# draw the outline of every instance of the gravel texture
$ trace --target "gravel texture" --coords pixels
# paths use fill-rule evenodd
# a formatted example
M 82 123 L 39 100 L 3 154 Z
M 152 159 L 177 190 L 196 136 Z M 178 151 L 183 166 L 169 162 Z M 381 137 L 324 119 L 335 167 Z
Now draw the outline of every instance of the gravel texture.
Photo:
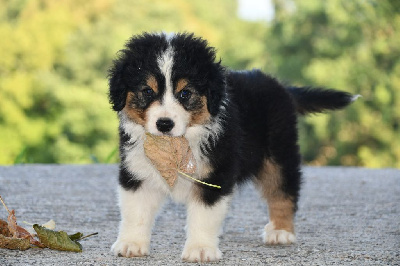
M 322 167 L 304 167 L 304 183 L 296 217 L 297 243 L 289 246 L 263 246 L 260 236 L 262 229 L 268 220 L 267 208 L 252 185 L 246 185 L 236 193 L 224 226 L 224 233 L 221 237 L 220 248 L 223 253 L 222 265 L 400 265 L 400 169 L 382 169 L 376 170 L 361 168 Z M 128 258 L 114 257 L 110 252 L 110 247 L 116 238 L 119 219 L 119 211 L 116 204 L 117 165 L 25 165 L 6 167 L 0 167 L 0 193 L 10 209 L 15 209 L 20 226 L 24 220 L 34 223 L 44 223 L 53 218 L 57 225 L 56 229 L 72 233 L 79 231 L 85 234 L 99 232 L 99 235 L 81 241 L 84 251 L 80 253 L 75 253 L 32 248 L 26 251 L 17 251 L 0 249 L 0 265 L 184 265 L 180 258 L 184 242 L 185 207 L 168 201 L 157 219 L 153 233 L 150 256 L 143 258 Z M 7 213 L 1 206 L 0 218 L 7 219 Z

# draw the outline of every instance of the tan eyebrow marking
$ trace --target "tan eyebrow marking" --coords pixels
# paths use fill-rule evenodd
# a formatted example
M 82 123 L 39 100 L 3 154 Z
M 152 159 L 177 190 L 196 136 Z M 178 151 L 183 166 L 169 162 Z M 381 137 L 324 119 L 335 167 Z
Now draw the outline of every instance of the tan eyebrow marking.
M 176 92 L 179 92 L 185 88 L 189 83 L 187 79 L 179 79 L 176 86 Z
M 146 83 L 155 93 L 158 93 L 158 83 L 156 79 L 153 75 L 151 75 L 147 78 Z

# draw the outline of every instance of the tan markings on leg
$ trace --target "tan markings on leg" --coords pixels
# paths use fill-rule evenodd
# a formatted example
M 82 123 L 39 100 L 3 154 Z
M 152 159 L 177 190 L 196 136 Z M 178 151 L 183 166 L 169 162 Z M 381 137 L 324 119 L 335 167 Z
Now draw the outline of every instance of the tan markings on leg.
M 261 187 L 263 195 L 268 201 L 268 198 L 275 197 L 281 197 L 283 193 L 280 189 L 282 182 L 281 170 L 279 166 L 271 160 L 270 159 L 266 159 L 257 179 L 257 180 L 260 184 L 260 189 Z
M 191 117 L 189 124 L 189 126 L 196 125 L 194 124 L 200 125 L 204 124 L 209 120 L 211 116 L 207 108 L 207 99 L 205 96 L 201 96 L 202 108 L 198 110 L 193 111 Z
M 158 83 L 156 79 L 153 75 L 151 75 L 147 78 L 146 83 L 157 95 L 158 91 Z
M 257 178 L 257 182 L 261 190 L 263 197 L 267 200 L 269 211 L 270 221 L 274 223 L 276 230 L 285 230 L 290 232 L 294 232 L 293 220 L 294 216 L 294 211 L 295 207 L 292 198 L 287 195 L 281 190 L 282 180 L 281 170 L 279 166 L 271 160 L 265 159 L 264 165 Z
M 271 200 L 268 200 L 269 211 L 270 221 L 272 221 L 275 227 L 275 230 L 285 230 L 289 232 L 294 232 L 293 217 L 294 219 L 294 208 L 293 203 L 291 200 L 287 199 L 275 199 Z

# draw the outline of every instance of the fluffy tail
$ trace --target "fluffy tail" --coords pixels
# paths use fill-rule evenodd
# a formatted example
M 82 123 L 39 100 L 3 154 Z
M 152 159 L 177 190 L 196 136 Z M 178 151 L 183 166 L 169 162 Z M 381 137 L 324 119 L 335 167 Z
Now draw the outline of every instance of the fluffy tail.
M 296 106 L 297 112 L 303 115 L 309 113 L 315 113 L 324 112 L 330 110 L 334 110 L 341 109 L 345 107 L 362 95 L 353 95 L 349 93 L 330 89 L 311 88 L 305 87 L 287 87 L 288 92 L 292 95 L 293 99 Z

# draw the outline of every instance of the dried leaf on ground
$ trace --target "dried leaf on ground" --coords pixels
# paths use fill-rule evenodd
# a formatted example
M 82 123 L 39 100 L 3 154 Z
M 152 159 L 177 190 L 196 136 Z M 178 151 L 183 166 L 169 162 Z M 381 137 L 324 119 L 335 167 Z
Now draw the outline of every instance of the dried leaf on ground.
M 18 238 L 34 239 L 33 238 L 33 236 L 25 229 L 17 224 L 14 210 L 12 210 L 9 216 L 8 222 L 8 226 L 10 231 L 13 235 L 13 237 Z
M 29 237 L 24 234 L 23 230 L 20 229 L 16 222 L 15 211 L 13 210 L 10 211 L 0 196 L 0 199 L 9 214 L 7 222 L 0 219 L 0 248 L 15 249 L 21 250 L 25 250 L 30 248 L 30 241 Z
M 67 251 L 82 252 L 82 247 L 78 241 L 96 234 L 96 233 L 86 236 L 81 233 L 70 235 L 63 231 L 56 231 L 50 230 L 55 228 L 55 222 L 51 220 L 42 226 L 35 224 L 32 226 L 40 241 L 36 240 L 33 233 L 32 234 L 17 224 L 17 220 L 14 209 L 10 211 L 0 196 L 0 200 L 3 204 L 9 214 L 8 217 L 7 222 L 0 219 L 0 248 L 14 249 L 25 250 L 34 245 L 38 247 L 46 247 L 53 249 Z
M 12 237 L 12 235 L 8 228 L 8 223 L 5 221 L 0 219 L 0 235 L 2 235 L 6 237 Z
M 29 243 L 35 245 L 39 247 L 44 247 L 43 244 L 36 240 L 33 235 L 31 235 L 28 231 L 17 224 L 17 220 L 15 214 L 15 210 L 10 211 L 0 196 L 0 200 L 9 214 L 7 220 L 7 226 L 8 230 L 7 235 L 1 234 L 6 237 L 2 242 L 6 248 L 13 247 L 15 246 L 24 248 L 23 250 L 27 249 L 24 243 L 27 241 L 21 241 L 24 239 L 28 240 Z M 3 227 L 5 223 L 1 223 Z M 5 229 L 0 230 L 5 232 Z M 21 249 L 19 248 L 12 248 L 15 249 Z
M 178 171 L 188 174 L 193 174 L 196 170 L 196 165 L 194 157 L 189 145 L 188 140 L 184 137 L 158 136 L 150 134 L 146 134 L 144 145 L 145 154 L 151 161 L 169 185 L 169 186 L 173 187 L 178 176 Z
M 15 212 L 15 210 L 11 210 L 10 212 L 7 208 L 8 213 L 9 211 L 8 219 L 7 217 L 9 231 L 10 231 L 14 238 L 18 238 L 19 237 L 16 219 Z
M 47 247 L 51 249 L 66 251 L 81 252 L 82 252 L 82 246 L 77 241 L 71 240 L 67 233 L 63 231 L 54 231 L 46 228 L 37 224 L 36 224 L 32 226 L 35 230 L 41 242 L 42 243 Z
M 20 238 L 8 237 L 5 236 L 0 234 L 0 248 L 4 248 L 16 250 L 26 250 L 30 248 L 31 246 L 29 239 Z
M 45 247 L 43 244 L 35 239 L 34 236 L 25 229 L 17 224 L 16 220 L 15 211 L 11 210 L 9 215 L 8 218 L 8 228 L 13 237 L 13 238 L 22 239 L 28 239 L 30 243 L 36 246 L 41 248 Z

